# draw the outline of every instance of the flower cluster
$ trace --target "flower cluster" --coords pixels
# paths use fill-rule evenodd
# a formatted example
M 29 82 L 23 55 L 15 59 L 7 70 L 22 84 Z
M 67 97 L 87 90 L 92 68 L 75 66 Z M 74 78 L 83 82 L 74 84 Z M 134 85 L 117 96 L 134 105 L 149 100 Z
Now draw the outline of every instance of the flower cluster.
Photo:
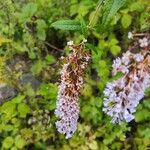
M 79 116 L 79 106 L 78 99 L 81 87 L 82 87 L 83 81 L 84 72 L 89 61 L 90 57 L 90 55 L 86 52 L 84 50 L 84 41 L 78 45 L 74 45 L 72 40 L 71 42 L 68 42 L 68 46 L 71 51 L 71 53 L 65 58 L 64 59 L 64 63 L 63 67 L 61 71 L 61 82 L 59 86 L 58 93 L 57 101 L 56 106 L 55 115 L 60 118 L 60 120 L 56 122 L 56 127 L 59 132 L 65 134 L 66 136 L 66 138 L 70 138 L 75 131 L 76 131 L 78 118 Z
M 144 38 L 139 40 L 139 47 L 141 47 L 140 52 L 136 53 L 129 51 L 123 54 L 122 58 L 117 58 L 114 62 L 112 68 L 113 66 L 113 75 L 115 75 L 120 72 L 122 72 L 123 76 L 116 80 L 112 82 L 107 84 L 106 88 L 104 91 L 104 97 L 105 95 L 104 102 L 104 106 L 103 111 L 112 117 L 112 122 L 115 123 L 119 123 L 124 120 L 127 122 L 129 122 L 134 119 L 134 115 L 133 114 L 136 110 L 136 108 L 140 101 L 144 96 L 144 92 L 146 88 L 150 87 L 150 65 L 149 67 L 150 61 L 150 55 L 148 43 L 148 37 L 146 38 L 147 37 Z

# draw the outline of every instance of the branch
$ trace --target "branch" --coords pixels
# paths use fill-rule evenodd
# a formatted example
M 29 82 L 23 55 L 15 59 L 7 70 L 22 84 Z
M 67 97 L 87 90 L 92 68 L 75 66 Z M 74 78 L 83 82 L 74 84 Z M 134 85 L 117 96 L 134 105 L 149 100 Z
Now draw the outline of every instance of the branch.
M 44 42 L 45 44 L 54 49 L 59 51 L 63 51 L 63 49 L 60 49 L 53 45 L 47 42 Z

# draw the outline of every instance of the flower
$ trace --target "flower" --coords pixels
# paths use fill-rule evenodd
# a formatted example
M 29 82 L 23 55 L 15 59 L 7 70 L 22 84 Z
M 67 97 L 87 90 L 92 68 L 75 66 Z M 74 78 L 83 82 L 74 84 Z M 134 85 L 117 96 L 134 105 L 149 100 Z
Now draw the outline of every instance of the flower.
M 142 54 L 139 53 L 134 55 L 134 59 L 138 62 L 142 61 L 144 58 Z
M 56 122 L 56 127 L 59 132 L 63 134 L 65 134 L 67 139 L 72 137 L 73 133 L 75 132 L 77 128 L 77 124 L 79 116 L 79 103 L 78 105 L 80 90 L 81 89 L 83 82 L 84 72 L 87 65 L 90 59 L 90 57 L 88 53 L 84 51 L 84 41 L 78 45 L 74 45 L 72 40 L 68 45 L 71 51 L 71 52 L 65 59 L 64 57 L 64 62 L 65 62 L 61 71 L 61 82 L 58 89 L 58 93 L 56 106 L 55 115 L 59 118 L 61 119 Z
M 124 64 L 124 59 L 126 59 L 125 57 L 122 61 L 120 58 L 116 58 L 118 59 L 114 60 L 112 67 L 113 67 L 113 72 L 112 70 L 113 74 L 113 75 L 117 75 L 115 74 L 120 71 L 120 72 L 127 73 L 129 72 L 128 68 L 126 67 L 126 63 L 130 60 L 125 61 L 125 62 Z
M 140 47 L 147 47 L 148 45 L 148 40 L 145 36 L 143 39 L 139 39 Z
M 122 72 L 123 76 L 120 78 L 112 82 L 107 83 L 104 93 L 105 98 L 104 99 L 104 106 L 103 111 L 108 115 L 112 117 L 112 122 L 115 123 L 121 123 L 121 121 L 126 120 L 124 121 L 129 122 L 134 119 L 134 114 L 133 114 L 136 110 L 136 108 L 140 101 L 144 96 L 144 92 L 149 86 L 150 88 L 150 70 L 149 66 L 150 62 L 150 56 L 149 51 L 145 49 L 146 50 L 141 50 L 141 52 L 135 54 L 128 51 L 124 53 L 122 58 L 116 58 L 113 63 L 112 68 L 113 66 L 113 71 L 112 71 L 114 75 L 118 73 L 118 72 Z
M 69 46 L 73 45 L 73 41 L 68 41 L 67 44 Z
M 87 39 L 84 38 L 83 41 L 85 44 L 87 41 Z
M 129 39 L 133 39 L 133 33 L 132 32 L 128 32 L 128 37 Z

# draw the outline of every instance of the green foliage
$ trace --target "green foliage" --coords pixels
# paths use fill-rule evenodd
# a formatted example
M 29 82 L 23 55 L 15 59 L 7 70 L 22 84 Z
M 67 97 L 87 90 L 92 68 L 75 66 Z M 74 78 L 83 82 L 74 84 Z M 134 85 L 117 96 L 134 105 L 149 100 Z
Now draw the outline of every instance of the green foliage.
M 122 24 L 124 28 L 128 28 L 131 24 L 132 18 L 129 14 L 124 14 L 121 20 Z
M 24 139 L 21 138 L 21 136 L 18 136 L 14 139 L 15 141 L 16 150 L 18 147 L 18 149 L 22 149 L 24 147 L 25 143 Z
M 0 47 L 3 43 L 7 43 L 12 42 L 10 39 L 5 39 L 7 38 L 0 37 Z
M 0 83 L 2 83 L 6 81 L 6 75 L 7 77 L 5 67 L 6 62 L 6 58 L 4 57 L 0 57 Z
M 14 139 L 12 137 L 8 137 L 4 139 L 3 143 L 3 147 L 7 149 L 11 148 L 14 142 Z
M 58 21 L 57 21 L 51 24 L 51 26 L 52 26 L 59 29 L 66 30 L 81 30 L 81 26 L 79 22 L 72 20 L 60 20 Z
M 40 19 L 38 19 L 37 22 L 37 37 L 41 40 L 45 40 L 46 36 L 46 31 L 45 30 L 47 26 L 44 20 Z
M 19 15 L 19 21 L 22 23 L 24 23 L 30 19 L 37 11 L 37 4 L 32 2 L 30 3 L 29 3 L 25 6 L 22 8 L 22 11 Z
M 148 31 L 150 26 L 149 21 L 150 16 L 149 11 L 149 0 L 107 0 L 102 2 L 95 0 L 64 0 L 60 1 L 54 0 L 28 0 L 24 1 L 0 0 L 0 83 L 8 83 L 15 88 L 17 94 L 14 98 L 9 99 L 0 106 L 0 149 L 21 150 L 27 150 L 31 149 L 38 150 L 123 150 L 141 150 L 148 149 L 150 145 L 150 119 L 149 115 L 150 109 L 150 89 L 147 90 L 143 99 L 135 113 L 135 121 L 128 124 L 124 123 L 120 125 L 110 123 L 111 118 L 104 114 L 102 110 L 103 106 L 103 91 L 107 82 L 115 80 L 122 76 L 121 72 L 112 78 L 111 72 L 113 59 L 117 57 L 127 50 L 129 43 L 127 36 L 128 31 Z M 55 124 L 56 118 L 54 114 L 54 110 L 56 106 L 57 94 L 57 86 L 59 85 L 60 71 L 62 67 L 60 63 L 60 57 L 68 53 L 67 47 L 65 47 L 68 40 L 73 40 L 78 43 L 85 38 L 89 39 L 86 47 L 91 54 L 92 60 L 88 68 L 84 86 L 81 92 L 80 101 L 80 116 L 77 130 L 71 139 L 67 140 L 60 134 L 56 131 Z M 21 84 L 20 81 L 25 73 L 32 75 L 35 81 L 32 83 Z
M 106 0 L 105 3 L 104 8 L 104 12 L 102 20 L 102 26 L 103 30 L 106 29 L 111 20 L 113 16 L 115 16 L 117 12 L 127 1 L 128 0 Z
M 30 110 L 29 106 L 23 103 L 21 103 L 19 104 L 17 109 L 18 109 L 19 116 L 23 118 L 25 118 L 28 113 L 30 112 Z

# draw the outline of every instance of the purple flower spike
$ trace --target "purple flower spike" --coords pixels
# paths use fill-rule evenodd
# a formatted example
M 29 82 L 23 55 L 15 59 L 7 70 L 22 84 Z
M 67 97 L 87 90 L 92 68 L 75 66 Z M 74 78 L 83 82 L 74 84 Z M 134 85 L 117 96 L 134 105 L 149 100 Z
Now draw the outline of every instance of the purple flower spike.
M 78 45 L 74 45 L 73 42 L 74 41 L 67 42 L 71 52 L 65 59 L 64 57 L 64 62 L 63 67 L 61 71 L 61 82 L 59 86 L 55 114 L 58 118 L 60 118 L 61 119 L 56 122 L 56 127 L 58 131 L 66 136 L 66 139 L 71 138 L 73 134 L 76 130 L 77 128 L 77 124 L 79 116 L 79 105 L 78 103 L 80 91 L 81 87 L 82 87 L 84 74 L 85 68 L 86 68 L 89 61 L 90 57 L 88 53 L 84 52 L 84 45 L 83 41 L 82 43 Z

